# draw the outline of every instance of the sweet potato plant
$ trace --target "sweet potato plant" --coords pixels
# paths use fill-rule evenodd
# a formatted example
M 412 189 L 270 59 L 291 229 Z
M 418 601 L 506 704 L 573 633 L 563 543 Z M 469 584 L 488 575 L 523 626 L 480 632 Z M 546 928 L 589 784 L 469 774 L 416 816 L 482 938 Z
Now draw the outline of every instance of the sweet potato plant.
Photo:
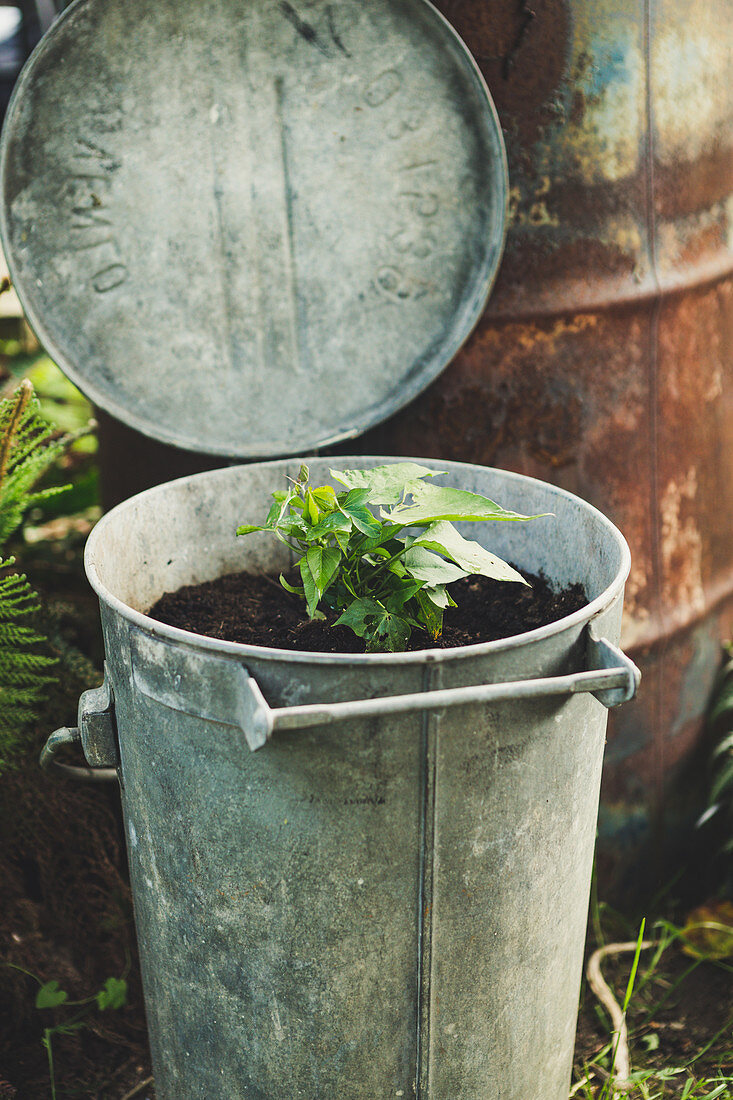
M 363 470 L 330 470 L 332 478 L 346 488 L 338 493 L 330 486 L 311 486 L 306 465 L 287 489 L 273 492 L 274 502 L 263 524 L 239 526 L 237 535 L 268 530 L 295 552 L 301 583 L 295 586 L 281 575 L 282 586 L 304 599 L 311 620 L 337 614 L 334 625 L 346 625 L 365 641 L 367 651 L 404 651 L 413 628 L 426 630 L 434 640 L 440 636 L 445 608 L 456 606 L 446 586 L 469 575 L 478 574 L 498 580 L 522 584 L 528 583 L 515 569 L 477 543 L 465 538 L 451 521 L 524 521 L 535 518 L 506 510 L 484 496 L 435 484 L 433 480 L 440 473 L 411 462 L 401 462 Z

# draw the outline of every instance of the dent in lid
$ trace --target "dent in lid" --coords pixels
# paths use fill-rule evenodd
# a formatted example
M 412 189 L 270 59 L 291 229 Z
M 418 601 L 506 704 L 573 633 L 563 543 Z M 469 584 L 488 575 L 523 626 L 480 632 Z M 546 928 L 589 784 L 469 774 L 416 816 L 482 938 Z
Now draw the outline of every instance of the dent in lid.
M 355 435 L 394 412 L 421 391 L 451 359 L 480 317 L 502 254 L 507 187 L 504 146 L 491 98 L 468 52 L 444 19 L 424 0 L 109 0 L 77 0 L 45 37 L 20 78 L 2 136 L 3 237 L 12 277 L 30 320 L 50 354 L 90 398 L 113 415 L 150 436 L 186 449 L 242 457 L 297 453 Z

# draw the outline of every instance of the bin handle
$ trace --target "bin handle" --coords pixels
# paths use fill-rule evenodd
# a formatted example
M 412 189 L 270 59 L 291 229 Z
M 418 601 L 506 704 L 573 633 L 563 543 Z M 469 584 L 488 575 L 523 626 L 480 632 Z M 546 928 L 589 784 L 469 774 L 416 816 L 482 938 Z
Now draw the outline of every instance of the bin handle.
M 41 767 L 49 774 L 96 782 L 116 780 L 118 759 L 113 693 L 105 664 L 103 685 L 83 692 L 80 698 L 78 710 L 78 725 L 74 727 L 62 727 L 51 734 L 42 750 L 39 761 Z M 69 745 L 81 745 L 88 763 L 87 767 L 63 763 L 55 758 L 60 749 Z
M 55 776 L 61 776 L 95 782 L 117 780 L 117 771 L 113 768 L 101 768 L 87 767 L 63 763 L 56 759 L 56 755 L 63 746 L 76 744 L 81 745 L 82 739 L 81 732 L 78 727 L 61 727 L 49 737 L 41 752 L 39 762 L 41 767 L 47 772 Z
M 353 719 L 390 715 L 412 711 L 437 710 L 453 706 L 480 703 L 488 704 L 514 700 L 568 695 L 589 692 L 609 709 L 630 700 L 636 693 L 641 677 L 639 669 L 621 650 L 604 638 L 596 638 L 589 631 L 588 646 L 588 667 L 585 671 L 559 676 L 444 689 L 378 698 L 271 708 L 265 699 L 256 681 L 244 670 L 249 698 L 247 719 L 240 723 L 251 751 L 261 748 L 277 730 L 299 729 Z
M 376 698 L 271 708 L 256 681 L 240 663 L 206 654 L 183 651 L 157 639 L 151 650 L 152 640 L 142 635 L 133 641 L 133 680 L 142 695 L 179 712 L 240 728 L 251 751 L 262 748 L 277 730 L 295 730 L 342 721 L 479 703 L 489 704 L 513 700 L 590 693 L 606 707 L 613 707 L 634 698 L 640 679 L 640 671 L 624 653 L 606 639 L 596 637 L 591 627 L 587 634 L 586 670 L 565 675 L 436 690 Z M 112 691 L 106 673 L 103 687 L 84 693 L 79 703 L 79 727 L 58 729 L 49 739 L 41 755 L 41 766 L 58 774 L 96 780 L 115 779 L 118 760 Z M 90 768 L 61 764 L 54 757 L 61 746 L 81 743 Z M 194 676 L 201 689 L 187 698 L 174 685 Z
M 586 632 L 586 670 L 566 675 L 500 683 L 432 690 L 403 695 L 329 703 L 270 707 L 256 679 L 238 662 L 198 651 L 188 651 L 164 641 L 136 632 L 131 639 L 133 679 L 136 689 L 145 697 L 181 713 L 239 728 L 252 751 L 262 748 L 278 730 L 295 730 L 347 720 L 429 710 L 474 703 L 490 704 L 511 700 L 570 695 L 581 692 L 591 692 L 606 708 L 618 705 L 634 697 L 640 678 L 639 671 L 630 659 L 606 639 L 596 637 L 592 627 Z M 196 691 L 180 691 L 181 683 L 196 684 Z

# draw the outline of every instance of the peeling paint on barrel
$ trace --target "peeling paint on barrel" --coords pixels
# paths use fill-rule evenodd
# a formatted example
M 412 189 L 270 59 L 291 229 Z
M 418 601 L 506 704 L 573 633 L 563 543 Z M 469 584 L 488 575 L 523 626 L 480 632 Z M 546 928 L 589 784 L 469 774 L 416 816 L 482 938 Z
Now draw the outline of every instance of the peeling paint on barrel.
M 600 854 L 608 888 L 615 882 L 631 890 L 645 877 L 644 852 L 658 861 L 660 837 L 670 842 L 680 818 L 674 788 L 699 746 L 702 714 L 714 679 L 718 641 L 729 635 L 733 613 L 733 379 L 732 136 L 733 98 L 728 87 L 731 28 L 727 1 L 657 0 L 647 29 L 645 5 L 627 0 L 543 0 L 487 6 L 476 0 L 437 3 L 474 50 L 496 100 L 508 145 L 511 191 L 508 248 L 494 295 L 479 328 L 449 369 L 416 403 L 362 441 L 374 453 L 425 453 L 503 466 L 559 483 L 595 503 L 618 523 L 631 543 L 633 563 L 627 591 L 624 641 L 645 670 L 640 698 L 612 721 L 601 817 Z M 520 34 L 529 7 L 535 15 Z

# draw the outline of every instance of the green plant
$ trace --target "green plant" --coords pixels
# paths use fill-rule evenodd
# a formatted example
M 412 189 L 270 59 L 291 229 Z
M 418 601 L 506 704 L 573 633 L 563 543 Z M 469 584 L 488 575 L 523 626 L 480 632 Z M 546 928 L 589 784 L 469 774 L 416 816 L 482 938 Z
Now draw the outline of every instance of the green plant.
M 123 1008 L 127 1000 L 127 983 L 124 977 L 108 977 L 102 987 L 91 996 L 77 1000 L 70 1000 L 66 991 L 61 988 L 57 980 L 52 980 L 44 983 L 38 976 L 14 964 L 6 963 L 13 969 L 17 970 L 31 978 L 39 985 L 35 1000 L 35 1007 L 40 1010 L 52 1010 L 60 1008 L 75 1008 L 80 1010 L 68 1018 L 55 1024 L 44 1028 L 41 1042 L 47 1054 L 52 1100 L 57 1100 L 53 1050 L 53 1037 L 71 1034 L 85 1026 L 87 1017 L 95 1007 L 99 1012 Z
M 450 521 L 523 521 L 536 518 L 505 510 L 491 500 L 478 494 L 432 484 L 439 473 L 408 461 L 362 470 L 330 471 L 332 477 L 346 489 L 337 493 L 330 485 L 311 487 L 306 465 L 286 490 L 273 492 L 274 502 L 263 525 L 240 525 L 237 535 L 269 530 L 296 553 L 301 585 L 294 585 L 281 576 L 283 587 L 304 598 L 310 619 L 325 618 L 323 609 L 338 616 L 334 625 L 346 625 L 365 641 L 367 650 L 404 651 L 413 628 L 424 629 L 436 640 L 442 630 L 444 609 L 455 605 L 446 585 L 474 573 L 498 580 L 527 584 L 519 572 L 475 542 L 465 539 Z
M 70 437 L 54 439 L 52 429 L 39 415 L 39 406 L 30 382 L 24 380 L 10 399 L 0 402 L 0 720 L 0 766 L 16 743 L 19 729 L 34 716 L 36 704 L 49 680 L 47 671 L 55 662 L 53 658 L 37 652 L 37 647 L 45 639 L 31 625 L 39 607 L 37 596 L 24 575 L 11 570 L 15 559 L 2 553 L 9 539 L 19 527 L 28 509 L 63 491 L 62 486 L 33 491 L 37 481 L 65 450 Z

